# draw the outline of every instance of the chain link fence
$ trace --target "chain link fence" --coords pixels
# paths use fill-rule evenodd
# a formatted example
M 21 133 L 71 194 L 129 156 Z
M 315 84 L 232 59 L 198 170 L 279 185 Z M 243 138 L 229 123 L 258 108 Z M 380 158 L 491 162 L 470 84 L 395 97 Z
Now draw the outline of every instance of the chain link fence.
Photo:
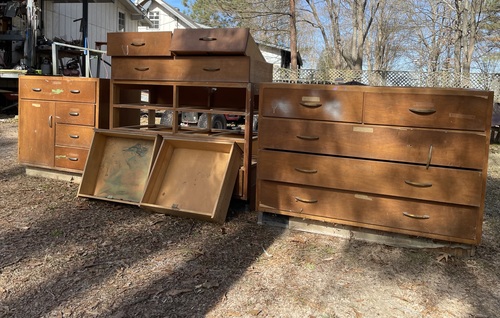
M 356 82 L 372 86 L 393 86 L 416 87 L 468 88 L 475 89 L 493 91 L 495 102 L 500 102 L 500 73 L 489 74 L 485 73 L 464 73 L 442 72 L 421 72 L 399 71 L 366 71 L 344 70 L 335 70 L 329 69 L 325 70 L 301 69 L 294 71 L 283 68 L 275 67 L 273 71 L 273 82 L 297 83 L 310 84 L 337 84 L 351 82 Z

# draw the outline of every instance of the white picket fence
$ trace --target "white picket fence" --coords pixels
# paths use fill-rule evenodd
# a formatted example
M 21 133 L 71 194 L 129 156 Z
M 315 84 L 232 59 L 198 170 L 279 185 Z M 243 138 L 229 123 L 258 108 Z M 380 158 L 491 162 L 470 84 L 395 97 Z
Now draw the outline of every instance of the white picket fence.
M 365 71 L 343 70 L 336 70 L 330 69 L 326 70 L 300 69 L 296 71 L 283 68 L 275 67 L 273 71 L 273 82 L 280 82 L 314 84 L 337 84 L 355 81 L 364 84 L 372 86 L 395 86 L 418 87 L 433 87 L 466 88 L 493 91 L 495 102 L 500 102 L 500 73 L 495 73 L 491 74 L 485 73 L 472 73 L 434 72 L 387 71 Z

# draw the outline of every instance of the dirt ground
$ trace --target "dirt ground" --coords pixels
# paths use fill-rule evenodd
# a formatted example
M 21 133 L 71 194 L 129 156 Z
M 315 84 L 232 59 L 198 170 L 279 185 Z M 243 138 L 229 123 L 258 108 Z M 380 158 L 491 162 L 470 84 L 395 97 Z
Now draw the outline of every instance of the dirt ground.
M 500 317 L 500 145 L 491 145 L 483 240 L 472 257 L 458 257 L 434 251 L 394 247 L 261 225 L 257 224 L 257 214 L 238 201 L 232 202 L 227 222 L 221 225 L 151 213 L 132 206 L 115 204 L 102 201 L 77 198 L 78 184 L 26 176 L 24 168 L 17 163 L 17 118 L 0 116 L 0 317 L 301 317 Z

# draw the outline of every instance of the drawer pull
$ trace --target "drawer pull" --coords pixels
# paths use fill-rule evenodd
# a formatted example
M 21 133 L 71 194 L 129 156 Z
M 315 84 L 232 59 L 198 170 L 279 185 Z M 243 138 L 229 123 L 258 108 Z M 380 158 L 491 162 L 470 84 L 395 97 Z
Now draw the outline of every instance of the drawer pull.
M 299 104 L 302 106 L 310 108 L 314 108 L 321 107 L 322 105 L 321 103 L 305 102 L 300 102 Z
M 68 157 L 68 160 L 73 161 L 78 161 L 78 158 L 76 157 Z
M 131 46 L 141 47 L 139 46 L 145 46 L 145 42 L 133 42 L 132 41 Z
M 297 135 L 296 137 L 303 140 L 319 140 L 319 136 L 311 136 Z
M 295 197 L 295 200 L 299 202 L 306 203 L 317 203 L 318 201 L 319 200 L 313 199 L 303 199 L 299 197 Z
M 428 215 L 417 215 L 406 212 L 403 212 L 403 214 L 404 216 L 416 219 L 428 219 L 431 217 Z
M 79 116 L 79 112 L 69 112 L 69 115 L 72 116 Z
M 78 90 L 71 90 L 69 91 L 73 94 L 78 94 L 82 91 Z
M 203 68 L 204 71 L 211 72 L 215 72 L 220 71 L 220 68 Z
M 40 92 L 43 90 L 40 88 L 32 88 L 32 91 L 36 92 Z
M 409 180 L 405 180 L 404 182 L 409 185 L 417 187 L 425 188 L 430 187 L 432 187 L 432 183 L 426 183 L 414 182 Z
M 436 112 L 436 109 L 432 109 L 416 108 L 410 108 L 409 110 L 414 113 L 420 115 L 428 115 L 432 114 Z
M 430 164 L 432 157 L 433 147 L 431 144 L 430 147 L 428 155 L 428 160 L 426 165 L 426 169 L 429 169 Z
M 52 120 L 53 116 L 51 115 L 49 115 L 48 120 L 48 125 L 51 129 L 52 127 Z
M 149 67 L 135 67 L 134 69 L 138 71 L 148 71 L 149 69 Z
M 295 168 L 296 171 L 304 173 L 313 174 L 318 172 L 318 170 L 313 169 L 309 169 Z
M 79 137 L 79 135 L 74 135 L 70 134 L 69 137 L 73 139 L 78 139 Z
M 215 41 L 218 39 L 214 37 L 202 37 L 198 39 L 201 41 Z

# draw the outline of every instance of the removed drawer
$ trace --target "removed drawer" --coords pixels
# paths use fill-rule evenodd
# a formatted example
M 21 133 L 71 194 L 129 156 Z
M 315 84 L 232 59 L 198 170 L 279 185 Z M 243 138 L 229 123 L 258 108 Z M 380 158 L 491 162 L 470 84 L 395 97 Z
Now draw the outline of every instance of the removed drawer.
M 172 32 L 115 32 L 107 34 L 107 55 L 112 56 L 171 56 L 170 48 Z

